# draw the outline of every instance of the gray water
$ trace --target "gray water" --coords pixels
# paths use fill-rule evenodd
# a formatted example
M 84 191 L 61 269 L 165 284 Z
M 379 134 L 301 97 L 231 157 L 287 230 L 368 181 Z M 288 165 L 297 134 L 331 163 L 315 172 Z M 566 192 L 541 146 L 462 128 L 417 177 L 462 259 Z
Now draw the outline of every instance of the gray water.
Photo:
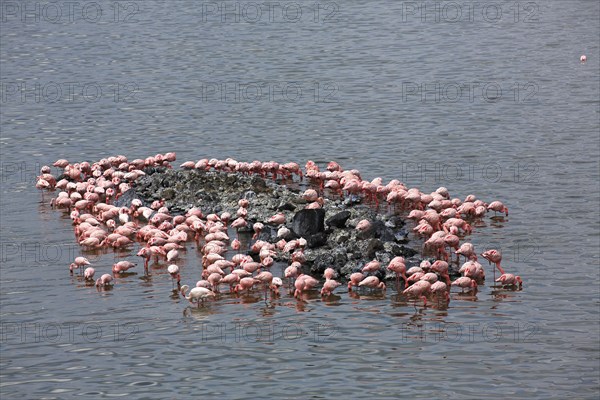
M 438 15 L 432 2 L 369 1 L 319 2 L 284 2 L 257 15 L 252 2 L 225 2 L 229 12 L 223 21 L 213 3 L 188 1 L 82 2 L 59 11 L 47 2 L 1 2 L 1 151 L 2 176 L 0 300 L 1 329 L 1 398 L 179 398 L 204 396 L 210 398 L 330 398 L 337 395 L 349 398 L 597 398 L 599 391 L 599 93 L 599 3 L 595 1 L 479 2 L 440 2 Z M 208 157 L 306 162 L 337 160 L 346 168 L 358 168 L 366 178 L 400 179 L 427 192 L 445 185 L 456 198 L 472 193 L 487 201 L 500 199 L 510 208 L 510 217 L 478 224 L 471 238 L 477 249 L 501 248 L 506 269 L 523 277 L 523 290 L 513 291 L 493 287 L 491 276 L 475 297 L 454 292 L 449 307 L 426 307 L 398 297 L 392 288 L 383 296 L 350 297 L 341 287 L 333 299 L 298 302 L 284 292 L 280 299 L 265 303 L 259 296 L 227 297 L 197 310 L 175 295 L 164 265 L 154 265 L 148 278 L 141 273 L 118 279 L 113 290 L 99 292 L 68 273 L 68 264 L 80 253 L 68 217 L 51 209 L 33 185 L 38 168 L 59 158 L 93 161 L 116 153 L 135 158 L 176 150 L 180 162 Z M 138 261 L 134 253 L 85 253 L 99 272 L 107 272 L 116 258 Z M 194 283 L 199 273 L 197 250 L 189 244 L 182 266 L 184 283 Z M 586 64 L 579 63 L 580 54 L 589 56 Z

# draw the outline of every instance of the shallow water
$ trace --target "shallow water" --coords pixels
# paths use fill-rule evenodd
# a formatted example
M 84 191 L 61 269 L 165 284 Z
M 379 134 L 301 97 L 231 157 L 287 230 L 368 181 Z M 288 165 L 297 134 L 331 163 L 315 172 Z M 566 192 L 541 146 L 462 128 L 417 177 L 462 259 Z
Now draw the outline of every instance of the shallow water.
M 240 2 L 238 24 L 234 10 L 222 20 L 210 3 L 179 1 L 166 4 L 152 1 L 98 2 L 104 11 L 98 17 L 88 3 L 56 25 L 47 2 L 32 3 L 25 21 L 3 2 L 0 56 L 2 75 L 1 145 L 2 175 L 0 313 L 2 319 L 0 392 L 3 398 L 102 398 L 128 396 L 165 399 L 199 395 L 227 398 L 281 397 L 304 398 L 348 397 L 477 398 L 595 398 L 599 390 L 599 107 L 599 4 L 591 1 L 544 1 L 511 4 L 485 2 L 463 4 L 461 21 L 451 23 L 453 2 L 441 2 L 439 23 L 429 3 L 377 2 L 318 3 L 285 3 L 287 18 L 264 11 L 257 23 L 249 23 L 252 4 Z M 501 248 L 508 270 L 524 277 L 523 291 L 493 289 L 490 278 L 475 297 L 454 292 L 449 307 L 422 307 L 397 296 L 395 291 L 353 299 L 340 287 L 333 298 L 297 302 L 286 294 L 266 304 L 260 296 L 225 297 L 197 310 L 172 294 L 172 284 L 164 266 L 155 266 L 149 278 L 140 273 L 117 279 L 114 289 L 100 292 L 69 275 L 67 266 L 79 252 L 67 217 L 49 208 L 33 185 L 38 168 L 59 158 L 95 160 L 118 152 L 134 158 L 175 150 L 179 161 L 209 157 L 306 162 L 337 160 L 346 168 L 358 168 L 366 178 L 400 179 L 427 192 L 446 185 L 457 198 L 473 193 L 488 201 L 500 198 L 510 209 L 509 217 L 477 225 L 472 240 L 477 249 Z M 197 280 L 197 252 L 190 244 L 183 263 L 183 283 Z M 87 253 L 98 271 L 108 270 L 116 255 Z M 293 6 L 303 12 L 294 23 Z M 580 54 L 588 54 L 587 64 L 578 63 Z M 502 18 L 490 13 L 499 8 Z

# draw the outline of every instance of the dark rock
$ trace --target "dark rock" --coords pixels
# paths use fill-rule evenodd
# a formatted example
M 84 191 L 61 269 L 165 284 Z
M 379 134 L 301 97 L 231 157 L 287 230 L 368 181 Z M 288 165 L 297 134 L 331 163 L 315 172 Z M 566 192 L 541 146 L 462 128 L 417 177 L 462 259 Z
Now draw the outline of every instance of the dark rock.
M 324 221 L 325 211 L 322 209 L 304 209 L 296 213 L 293 218 L 292 229 L 295 233 L 301 237 L 307 237 L 324 231 Z
M 307 241 L 307 246 L 310 248 L 315 248 L 320 247 L 326 244 L 327 244 L 327 236 L 325 232 L 320 232 L 305 238 Z
M 347 220 L 350 218 L 351 214 L 349 211 L 345 210 L 334 215 L 327 219 L 326 223 L 330 226 L 338 228 L 344 228 Z
M 415 250 L 404 246 L 400 246 L 402 251 L 402 256 L 407 257 L 411 257 L 416 255 L 419 253 Z
M 281 202 L 277 208 L 278 211 L 294 211 L 296 207 L 292 204 L 288 202 Z
M 383 247 L 386 252 L 390 254 L 394 257 L 399 256 L 404 256 L 405 254 L 403 247 L 395 243 L 391 242 L 387 242 L 383 244 Z
M 354 259 L 360 259 L 370 261 L 375 258 L 375 255 L 378 250 L 383 250 L 383 245 L 379 239 L 372 238 L 367 240 L 359 240 L 353 248 L 349 248 L 349 251 L 351 251 L 352 257 Z
M 374 238 L 378 238 L 385 242 L 392 241 L 396 240 L 395 239 L 394 233 L 390 228 L 386 227 L 385 222 L 377 220 L 372 222 L 371 230 L 370 231 Z
M 405 223 L 399 216 L 393 215 L 395 216 L 392 216 L 385 222 L 385 226 L 390 228 L 394 228 L 398 229 L 404 227 Z
M 400 243 L 408 243 L 409 239 L 408 236 L 409 232 L 404 229 L 401 229 L 401 230 L 395 233 L 394 236 L 396 241 Z
M 114 205 L 118 207 L 129 207 L 131 203 L 131 201 L 137 197 L 137 194 L 135 189 L 132 188 L 122 194 L 119 198 L 115 200 Z

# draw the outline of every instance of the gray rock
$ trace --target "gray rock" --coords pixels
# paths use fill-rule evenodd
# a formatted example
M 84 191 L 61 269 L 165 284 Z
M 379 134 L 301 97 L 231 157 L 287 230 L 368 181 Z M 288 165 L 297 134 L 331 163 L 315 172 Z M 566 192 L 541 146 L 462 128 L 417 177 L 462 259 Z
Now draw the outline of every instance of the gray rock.
M 125 206 L 129 205 L 132 198 L 138 198 L 147 205 L 156 199 L 165 198 L 172 214 L 183 213 L 193 206 L 200 207 L 205 215 L 214 212 L 227 211 L 235 215 L 240 197 L 250 200 L 248 211 L 248 228 L 239 230 L 240 239 L 249 244 L 253 232 L 251 227 L 254 222 L 262 222 L 266 225 L 259 238 L 274 243 L 280 239 L 276 237 L 277 227 L 267 225 L 266 221 L 277 212 L 283 212 L 293 233 L 286 240 L 303 237 L 307 240 L 306 256 L 307 260 L 303 267 L 304 271 L 320 279 L 325 268 L 330 267 L 339 272 L 341 279 L 347 278 L 351 273 L 361 269 L 366 263 L 376 258 L 385 266 L 394 256 L 404 256 L 408 267 L 419 263 L 420 259 L 416 251 L 399 243 L 408 243 L 408 232 L 401 217 L 379 214 L 371 207 L 360 203 L 360 197 L 355 197 L 344 206 L 344 200 L 326 199 L 322 209 L 304 209 L 306 202 L 299 194 L 305 189 L 304 183 L 290 182 L 285 186 L 268 179 L 234 173 L 207 172 L 195 170 L 188 171 L 159 168 L 151 171 L 136 181 L 133 189 L 118 200 Z M 353 229 L 362 218 L 372 222 L 373 231 L 363 234 Z M 280 261 L 290 262 L 291 254 L 278 251 L 275 258 Z M 382 267 L 380 274 L 382 279 L 387 271 Z M 131 198 L 125 199 L 131 191 Z M 387 275 L 393 279 L 395 274 Z

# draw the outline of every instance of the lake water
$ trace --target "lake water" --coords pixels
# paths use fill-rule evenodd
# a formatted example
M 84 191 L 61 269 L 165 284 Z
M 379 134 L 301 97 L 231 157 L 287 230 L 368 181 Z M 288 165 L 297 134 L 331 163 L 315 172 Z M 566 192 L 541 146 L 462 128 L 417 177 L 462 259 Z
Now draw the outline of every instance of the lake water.
M 396 398 L 597 398 L 599 392 L 600 100 L 599 57 L 600 5 L 597 1 L 475 2 L 302 2 L 258 3 L 143 0 L 75 3 L 3 1 L 1 5 L 1 151 L 2 176 L 0 300 L 1 327 L 1 398 L 180 398 L 189 397 L 228 398 Z M 445 185 L 456 198 L 472 193 L 487 201 L 500 199 L 510 208 L 510 217 L 477 225 L 472 240 L 477 249 L 501 248 L 506 269 L 523 277 L 522 291 L 494 289 L 490 277 L 475 297 L 453 292 L 449 308 L 427 307 L 400 299 L 392 289 L 383 296 L 352 298 L 341 287 L 333 299 L 299 302 L 286 295 L 266 303 L 258 296 L 227 297 L 197 310 L 175 295 L 164 266 L 155 266 L 147 278 L 140 273 L 118 280 L 113 290 L 100 292 L 68 274 L 68 264 L 79 254 L 68 218 L 43 203 L 33 181 L 40 166 L 61 158 L 93 161 L 116 153 L 135 158 L 176 150 L 180 162 L 208 157 L 306 162 L 337 160 L 346 168 L 358 168 L 366 178 L 400 179 L 427 192 Z M 182 264 L 184 284 L 197 280 L 197 251 L 190 246 Z M 109 270 L 117 255 L 86 253 L 99 271 Z M 138 261 L 133 252 L 118 257 Z

